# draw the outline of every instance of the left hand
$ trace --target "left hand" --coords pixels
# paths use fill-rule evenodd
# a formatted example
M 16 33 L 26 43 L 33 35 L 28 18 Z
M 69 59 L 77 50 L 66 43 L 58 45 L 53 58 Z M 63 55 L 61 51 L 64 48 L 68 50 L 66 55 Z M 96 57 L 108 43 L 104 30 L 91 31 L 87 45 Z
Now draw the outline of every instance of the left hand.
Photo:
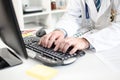
M 69 48 L 69 47 L 73 46 L 72 50 L 68 53 L 73 54 L 74 53 L 78 50 L 88 49 L 86 48 L 88 48 L 90 44 L 89 43 L 85 38 L 76 38 L 72 37 L 68 37 L 64 39 L 61 40 L 63 41 L 57 42 L 54 44 L 56 45 L 54 49 L 56 52 L 58 50 L 63 52 L 64 54 Z

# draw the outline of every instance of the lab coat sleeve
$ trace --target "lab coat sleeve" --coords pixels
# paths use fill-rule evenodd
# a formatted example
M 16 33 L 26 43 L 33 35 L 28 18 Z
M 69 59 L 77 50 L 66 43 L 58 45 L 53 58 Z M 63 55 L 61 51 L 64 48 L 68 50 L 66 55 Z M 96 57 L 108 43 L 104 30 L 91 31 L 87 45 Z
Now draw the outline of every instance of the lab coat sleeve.
M 68 36 L 71 36 L 76 33 L 76 31 L 80 28 L 81 18 L 82 16 L 81 11 L 81 7 L 80 0 L 69 0 L 68 7 L 67 5 L 67 10 L 60 20 L 58 21 L 60 22 L 56 22 L 58 23 L 54 26 L 58 29 L 62 29 L 66 31 Z
M 118 0 L 113 0 L 118 2 L 114 2 L 114 10 L 116 10 L 116 13 L 114 21 L 111 23 L 112 24 L 103 29 L 99 31 L 92 34 L 86 35 L 83 37 L 85 38 L 89 41 L 91 45 L 95 48 L 96 52 L 99 51 L 108 50 L 106 49 L 111 49 L 116 46 L 120 45 L 120 1 Z

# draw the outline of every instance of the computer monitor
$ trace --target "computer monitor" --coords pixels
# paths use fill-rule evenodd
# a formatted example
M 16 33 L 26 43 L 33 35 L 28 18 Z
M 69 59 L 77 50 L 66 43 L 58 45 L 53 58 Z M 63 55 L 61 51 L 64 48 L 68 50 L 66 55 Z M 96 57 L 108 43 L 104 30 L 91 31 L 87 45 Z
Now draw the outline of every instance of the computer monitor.
M 28 57 L 25 46 L 23 40 L 19 26 L 16 16 L 13 5 L 12 0 L 0 0 L 0 36 L 4 43 L 14 50 L 16 53 L 25 58 L 26 58 Z

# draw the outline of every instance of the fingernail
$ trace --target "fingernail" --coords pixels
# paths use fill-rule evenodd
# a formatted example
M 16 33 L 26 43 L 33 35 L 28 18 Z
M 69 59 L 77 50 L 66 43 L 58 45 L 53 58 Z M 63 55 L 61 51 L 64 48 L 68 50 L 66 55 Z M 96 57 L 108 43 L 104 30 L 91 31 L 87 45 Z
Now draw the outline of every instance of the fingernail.
M 56 51 L 56 49 L 53 50 Z
M 71 51 L 69 54 L 73 54 Z

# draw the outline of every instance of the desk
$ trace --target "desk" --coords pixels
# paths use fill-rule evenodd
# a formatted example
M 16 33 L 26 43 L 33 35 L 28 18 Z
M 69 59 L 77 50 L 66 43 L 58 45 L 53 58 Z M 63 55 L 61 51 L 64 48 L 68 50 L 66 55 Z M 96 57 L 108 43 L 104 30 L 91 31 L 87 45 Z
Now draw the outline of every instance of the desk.
M 80 58 L 74 63 L 70 65 L 65 66 L 61 66 L 55 67 L 53 67 L 59 71 L 57 72 L 59 72 L 57 76 L 56 76 L 51 80 L 120 80 L 120 73 L 114 72 L 109 68 L 98 58 L 96 56 L 94 53 L 88 51 L 85 56 Z M 0 80 L 36 80 L 35 78 L 29 77 L 31 76 L 26 75 L 25 71 L 29 68 L 30 68 L 38 64 L 42 64 L 38 61 L 35 61 L 35 60 L 28 58 L 30 59 L 21 59 L 23 60 L 23 64 L 13 67 L 1 70 L 0 71 Z M 1 41 L 0 43 L 0 47 L 4 46 Z

